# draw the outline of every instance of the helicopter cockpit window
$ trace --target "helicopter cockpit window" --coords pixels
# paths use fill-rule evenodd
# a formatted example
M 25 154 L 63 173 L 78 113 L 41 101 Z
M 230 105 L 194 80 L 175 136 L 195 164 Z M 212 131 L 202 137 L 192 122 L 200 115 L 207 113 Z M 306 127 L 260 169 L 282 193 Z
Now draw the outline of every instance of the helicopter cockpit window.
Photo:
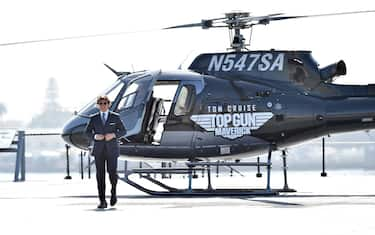
M 118 80 L 115 84 L 105 90 L 104 92 L 100 93 L 100 95 L 104 94 L 108 96 L 112 103 L 114 101 L 122 88 L 124 84 L 121 80 Z M 77 113 L 85 115 L 90 115 L 98 111 L 98 110 L 96 107 L 96 97 L 84 107 Z
M 117 97 L 123 86 L 123 82 L 120 82 L 119 85 L 118 85 L 108 92 L 106 94 L 111 102 L 114 102 Z
M 180 91 L 178 95 L 174 110 L 174 114 L 175 116 L 179 116 L 187 114 L 190 110 L 190 108 L 193 96 L 193 90 L 191 87 L 187 86 L 183 86 Z
M 119 104 L 118 109 L 124 109 L 132 107 L 134 103 L 136 96 L 138 88 L 139 85 L 136 83 L 132 83 L 126 90 Z

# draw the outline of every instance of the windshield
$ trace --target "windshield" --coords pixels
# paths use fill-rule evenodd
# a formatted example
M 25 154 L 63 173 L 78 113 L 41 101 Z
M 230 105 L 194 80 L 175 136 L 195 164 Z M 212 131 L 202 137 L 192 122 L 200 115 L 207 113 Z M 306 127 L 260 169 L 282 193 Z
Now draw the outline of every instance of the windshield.
M 132 83 L 126 90 L 118 106 L 118 110 L 123 109 L 129 108 L 133 106 L 137 92 L 139 85 L 136 83 Z
M 118 80 L 108 88 L 103 91 L 100 95 L 107 95 L 111 102 L 113 102 L 116 98 L 124 84 L 121 80 Z M 98 110 L 96 106 L 96 98 L 97 100 L 96 96 L 95 98 L 81 109 L 78 113 L 78 114 L 83 115 L 90 115 L 94 113 L 98 112 Z

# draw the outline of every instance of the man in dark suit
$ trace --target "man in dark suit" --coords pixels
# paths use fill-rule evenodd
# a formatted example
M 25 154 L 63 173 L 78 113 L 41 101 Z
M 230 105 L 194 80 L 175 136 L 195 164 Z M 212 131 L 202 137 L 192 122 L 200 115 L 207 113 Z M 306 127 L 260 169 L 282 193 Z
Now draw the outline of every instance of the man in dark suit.
M 118 139 L 126 134 L 125 128 L 118 114 L 114 112 L 109 111 L 110 101 L 107 96 L 99 96 L 97 99 L 97 104 L 100 112 L 92 115 L 86 129 L 86 133 L 87 135 L 93 143 L 92 155 L 95 157 L 96 173 L 98 192 L 100 203 L 97 208 L 107 208 L 107 203 L 105 199 L 105 164 L 107 164 L 107 169 L 112 187 L 110 205 L 113 206 L 117 203 L 116 188 L 118 178 L 117 171 L 117 161 L 119 154 L 119 146 Z

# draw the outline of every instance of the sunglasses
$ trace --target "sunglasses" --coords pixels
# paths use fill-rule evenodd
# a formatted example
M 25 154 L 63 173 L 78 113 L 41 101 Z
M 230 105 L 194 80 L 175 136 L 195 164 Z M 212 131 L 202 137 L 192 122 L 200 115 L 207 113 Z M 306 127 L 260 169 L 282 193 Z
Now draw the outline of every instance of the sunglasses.
M 109 103 L 105 102 L 100 102 L 97 104 L 102 105 L 107 105 Z

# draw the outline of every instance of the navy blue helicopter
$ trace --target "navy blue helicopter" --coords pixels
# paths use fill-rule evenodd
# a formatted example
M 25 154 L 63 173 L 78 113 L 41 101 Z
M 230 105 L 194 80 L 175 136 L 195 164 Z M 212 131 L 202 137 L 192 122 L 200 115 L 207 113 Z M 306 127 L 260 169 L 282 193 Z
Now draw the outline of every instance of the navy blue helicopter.
M 229 29 L 231 40 L 230 51 L 222 53 L 209 53 L 201 54 L 193 60 L 187 71 L 145 71 L 133 73 L 120 73 L 109 67 L 119 78 L 105 94 L 113 97 L 111 110 L 119 113 L 126 126 L 127 132 L 120 145 L 121 155 L 132 158 L 187 161 L 187 168 L 172 170 L 189 173 L 198 167 L 204 167 L 207 171 L 212 166 L 229 165 L 215 160 L 222 159 L 239 159 L 268 152 L 268 161 L 262 165 L 267 167 L 268 179 L 266 191 L 260 193 L 276 193 L 270 189 L 269 180 L 272 152 L 305 141 L 333 133 L 370 129 L 375 127 L 375 85 L 339 85 L 332 83 L 334 77 L 346 75 L 346 66 L 343 60 L 321 68 L 309 51 L 285 51 L 281 50 L 249 51 L 241 30 L 251 29 L 256 25 L 265 25 L 275 21 L 312 17 L 375 12 L 375 11 L 361 11 L 329 14 L 293 16 L 278 14 L 255 17 L 246 12 L 225 13 L 225 17 L 206 20 L 196 23 L 169 27 L 165 29 L 200 27 L 206 29 L 217 27 L 225 27 Z M 98 111 L 93 101 L 80 111 L 65 125 L 62 136 L 66 142 L 82 149 L 87 149 L 90 143 L 83 133 L 89 116 Z M 213 194 L 210 178 L 207 190 L 195 191 L 191 188 L 191 179 L 187 191 L 172 189 L 158 181 L 170 194 L 186 193 Z M 147 174 L 164 172 L 163 169 L 141 170 L 130 172 Z M 171 92 L 170 97 L 164 97 L 156 92 L 162 86 Z M 143 188 L 126 177 L 127 182 L 149 193 L 156 193 Z M 230 194 L 245 194 L 250 192 L 230 190 Z M 242 164 L 237 161 L 229 164 L 235 167 Z M 275 192 L 290 191 L 288 187 Z M 215 190 L 215 195 L 227 192 Z M 253 163 L 241 163 L 248 166 Z
M 204 53 L 194 59 L 187 71 L 143 71 L 130 73 L 116 71 L 107 65 L 119 78 L 105 93 L 113 100 L 110 110 L 119 113 L 127 129 L 126 135 L 121 139 L 120 148 L 121 155 L 131 159 L 145 159 L 169 161 L 178 160 L 186 162 L 186 167 L 166 169 L 140 169 L 130 170 L 125 174 L 124 181 L 148 193 L 160 195 L 217 195 L 228 194 L 233 195 L 274 194 L 293 191 L 286 187 L 277 191 L 270 188 L 271 152 L 302 142 L 333 133 L 372 129 L 375 125 L 375 85 L 339 85 L 332 83 L 333 78 L 347 74 L 345 62 L 341 60 L 325 67 L 320 67 L 309 51 L 262 50 L 258 51 L 249 50 L 245 39 L 241 32 L 257 25 L 266 25 L 274 21 L 348 14 L 371 13 L 375 11 L 360 11 L 317 15 L 286 16 L 282 14 L 274 14 L 263 16 L 253 16 L 246 12 L 231 12 L 220 18 L 206 20 L 196 23 L 169 27 L 164 29 L 170 30 L 179 28 L 198 27 L 205 29 L 220 27 L 229 29 L 231 41 L 229 51 L 221 53 Z M 211 188 L 210 167 L 222 165 L 231 166 L 267 166 L 267 186 L 265 190 L 220 190 Z M 63 128 L 62 137 L 68 143 L 81 149 L 89 150 L 90 142 L 84 133 L 90 115 L 98 111 L 94 100 L 74 115 Z M 188 189 L 175 189 L 150 177 L 151 173 L 167 173 L 184 173 L 189 175 Z M 193 189 L 191 183 L 192 171 L 206 169 L 209 177 L 207 189 Z M 139 174 L 167 191 L 163 192 L 146 189 L 128 178 L 133 173 Z M 223 162 L 217 160 L 228 159 L 239 159 L 268 152 L 267 162 Z
M 133 73 L 121 73 L 109 68 L 118 76 L 118 80 L 104 93 L 113 98 L 111 110 L 119 113 L 126 126 L 127 132 L 121 144 L 121 154 L 130 157 L 187 160 L 230 157 L 235 159 L 266 152 L 271 148 L 277 150 L 304 141 L 332 133 L 370 129 L 375 125 L 375 85 L 338 85 L 331 83 L 335 76 L 346 75 L 346 66 L 343 60 L 321 69 L 309 51 L 284 51 L 278 50 L 256 51 L 248 51 L 241 30 L 281 20 L 322 16 L 373 12 L 375 11 L 362 11 L 330 14 L 299 16 L 285 16 L 278 14 L 256 17 L 244 12 L 227 13 L 225 17 L 207 20 L 197 23 L 170 27 L 165 29 L 200 27 L 204 29 L 215 27 L 229 27 L 232 36 L 230 52 L 201 54 L 192 62 L 187 71 L 145 71 Z M 66 142 L 82 149 L 88 149 L 89 142 L 83 133 L 89 116 L 98 111 L 94 101 L 81 110 L 65 125 L 62 136 Z M 164 87 L 174 91 L 169 98 L 158 97 L 154 91 Z

